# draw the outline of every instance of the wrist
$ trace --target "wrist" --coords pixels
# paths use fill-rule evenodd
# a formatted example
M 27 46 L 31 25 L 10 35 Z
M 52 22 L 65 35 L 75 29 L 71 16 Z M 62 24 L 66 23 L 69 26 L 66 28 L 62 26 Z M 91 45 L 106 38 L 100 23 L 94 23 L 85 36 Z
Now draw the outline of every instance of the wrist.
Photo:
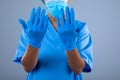
M 73 54 L 76 53 L 77 49 L 76 47 L 75 49 L 71 50 L 67 50 L 65 51 L 69 54 Z
M 33 41 L 29 41 L 30 46 L 31 46 L 35 48 L 40 48 L 41 46 L 41 42 L 37 42 L 32 40 Z
M 35 51 L 37 51 L 38 53 L 39 49 L 40 48 L 36 48 L 32 46 L 29 44 L 28 46 L 28 50 L 29 49 L 34 52 Z
M 71 43 L 68 43 L 65 47 L 66 50 L 68 51 L 72 51 L 77 48 L 77 46 L 75 42 Z

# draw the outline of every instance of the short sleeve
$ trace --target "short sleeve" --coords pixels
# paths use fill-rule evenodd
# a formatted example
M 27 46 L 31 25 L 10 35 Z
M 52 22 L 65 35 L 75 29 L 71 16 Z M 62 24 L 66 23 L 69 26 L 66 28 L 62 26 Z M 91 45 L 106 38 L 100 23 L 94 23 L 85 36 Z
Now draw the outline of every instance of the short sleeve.
M 20 37 L 17 49 L 15 54 L 13 58 L 13 61 L 17 63 L 20 63 L 21 65 L 21 59 L 25 52 L 27 47 L 28 43 L 25 39 L 24 32 L 22 30 L 22 33 Z
M 77 41 L 77 45 L 78 51 L 80 55 L 85 62 L 85 66 L 83 70 L 83 72 L 91 72 L 93 63 L 93 56 L 92 43 L 91 35 L 90 34 L 87 26 L 86 23 L 83 25 L 79 25 L 82 23 L 80 22 L 78 23 L 77 24 L 80 29 L 80 30 Z

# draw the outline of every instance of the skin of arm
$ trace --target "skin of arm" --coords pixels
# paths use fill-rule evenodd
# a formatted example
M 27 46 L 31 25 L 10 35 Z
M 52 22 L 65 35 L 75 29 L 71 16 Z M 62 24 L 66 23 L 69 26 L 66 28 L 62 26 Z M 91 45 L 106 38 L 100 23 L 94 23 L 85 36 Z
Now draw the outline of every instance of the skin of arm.
M 32 71 L 36 65 L 38 60 L 38 52 L 40 50 L 29 45 L 28 46 L 27 50 L 25 54 L 22 58 L 21 61 L 25 71 L 28 72 Z M 77 49 L 75 49 L 71 51 L 66 51 L 67 56 L 68 60 L 68 63 L 70 67 L 75 73 L 76 74 L 80 74 L 78 73 L 82 72 L 83 69 L 85 65 L 85 63 L 80 56 Z
M 35 67 L 38 61 L 38 55 L 39 49 L 37 48 L 31 47 L 33 46 L 28 45 L 28 47 L 24 55 L 21 60 L 23 66 L 25 71 L 28 72 L 32 71 Z
M 72 72 L 73 70 L 76 75 L 77 75 L 82 72 L 83 69 L 85 65 L 85 62 L 84 62 L 79 54 L 77 49 L 73 49 L 75 50 L 67 51 L 66 52 L 68 60 L 68 63 L 70 67 L 72 70 Z

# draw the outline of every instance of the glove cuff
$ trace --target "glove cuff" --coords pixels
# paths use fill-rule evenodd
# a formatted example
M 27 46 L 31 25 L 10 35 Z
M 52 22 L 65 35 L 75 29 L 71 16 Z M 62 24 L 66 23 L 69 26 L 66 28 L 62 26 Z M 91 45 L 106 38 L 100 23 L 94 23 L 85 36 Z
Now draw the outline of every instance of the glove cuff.
M 40 43 L 33 41 L 29 41 L 29 43 L 32 47 L 36 48 L 40 48 L 41 47 L 41 43 Z
M 68 44 L 66 47 L 65 45 L 65 49 L 70 51 L 71 50 L 75 50 L 73 49 L 77 48 L 77 46 L 75 42 L 73 43 L 68 43 Z

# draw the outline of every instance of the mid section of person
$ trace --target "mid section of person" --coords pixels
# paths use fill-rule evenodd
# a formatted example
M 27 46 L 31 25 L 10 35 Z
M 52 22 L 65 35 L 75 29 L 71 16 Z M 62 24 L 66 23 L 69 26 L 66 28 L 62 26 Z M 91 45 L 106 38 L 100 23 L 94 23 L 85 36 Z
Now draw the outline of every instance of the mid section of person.
M 19 42 L 18 47 L 16 51 L 16 53 L 13 59 L 14 62 L 19 63 L 23 66 L 24 70 L 28 73 L 26 80 L 82 80 L 82 75 L 81 77 L 82 72 L 91 72 L 93 63 L 93 59 L 92 44 L 91 36 L 86 23 L 78 20 L 75 20 L 75 13 L 73 8 L 69 8 L 69 0 L 42 0 L 42 1 L 46 7 L 46 9 L 41 9 L 43 8 L 39 7 L 38 6 L 37 11 L 34 7 L 31 12 L 30 18 L 26 23 L 23 19 L 19 19 L 19 22 L 22 26 L 22 31 Z

